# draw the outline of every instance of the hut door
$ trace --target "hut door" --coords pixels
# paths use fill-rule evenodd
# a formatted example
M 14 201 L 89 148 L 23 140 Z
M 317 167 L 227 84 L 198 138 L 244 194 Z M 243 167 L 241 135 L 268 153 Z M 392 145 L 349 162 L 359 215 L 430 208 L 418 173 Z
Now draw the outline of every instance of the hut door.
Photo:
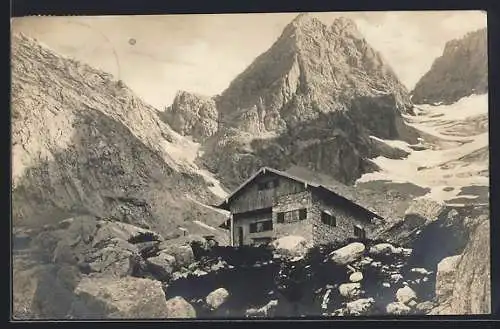
M 238 245 L 241 246 L 243 245 L 243 238 L 244 240 L 243 231 L 243 227 L 238 227 Z

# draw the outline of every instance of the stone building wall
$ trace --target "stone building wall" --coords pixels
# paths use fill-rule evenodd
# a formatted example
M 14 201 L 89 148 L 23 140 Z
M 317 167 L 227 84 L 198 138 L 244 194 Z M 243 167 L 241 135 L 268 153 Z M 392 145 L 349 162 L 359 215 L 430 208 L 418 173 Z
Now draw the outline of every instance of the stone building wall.
M 315 197 L 311 208 L 312 228 L 313 242 L 315 245 L 326 244 L 332 242 L 341 242 L 351 238 L 355 238 L 354 229 L 354 225 L 359 225 L 365 230 L 366 238 L 370 238 L 375 225 L 371 223 L 369 219 L 362 216 L 353 211 L 351 211 L 343 206 L 336 206 L 333 201 L 331 202 L 326 202 Z M 336 217 L 336 226 L 334 227 L 324 224 L 321 220 L 321 213 L 324 211 L 328 211 Z
M 276 201 L 272 213 L 275 236 L 277 238 L 288 235 L 296 235 L 304 237 L 307 240 L 312 240 L 312 234 L 313 212 L 311 212 L 312 201 L 311 192 L 306 190 L 302 192 L 279 196 Z M 298 217 L 298 211 L 303 208 L 307 209 L 306 218 L 301 221 Z M 277 221 L 279 212 L 285 212 L 285 223 L 278 223 Z

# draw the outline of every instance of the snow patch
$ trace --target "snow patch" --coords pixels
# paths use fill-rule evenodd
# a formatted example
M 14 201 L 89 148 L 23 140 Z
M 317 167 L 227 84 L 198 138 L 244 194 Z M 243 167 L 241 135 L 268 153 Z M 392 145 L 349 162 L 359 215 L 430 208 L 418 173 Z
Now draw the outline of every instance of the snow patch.
M 169 156 L 177 162 L 185 165 L 204 178 L 208 185 L 209 190 L 218 197 L 223 198 L 227 197 L 228 193 L 222 186 L 220 181 L 215 178 L 208 170 L 202 169 L 195 164 L 195 159 L 199 156 L 201 144 L 192 141 L 188 138 L 178 135 L 176 139 L 171 143 L 165 140 L 163 140 L 161 144 L 164 151 L 168 153 Z
M 394 148 L 398 148 L 408 152 L 412 152 L 413 151 L 409 146 L 409 144 L 403 141 L 399 140 L 387 140 L 379 138 L 375 136 L 369 136 L 370 138 L 379 142 L 384 143 L 389 146 Z
M 426 104 L 418 106 L 425 112 L 429 112 L 433 115 L 440 114 L 444 115 L 440 118 L 445 118 L 448 120 L 465 120 L 468 118 L 488 113 L 488 94 L 482 94 L 480 95 L 473 95 L 466 97 L 461 98 L 461 99 L 454 103 L 449 105 L 428 105 Z

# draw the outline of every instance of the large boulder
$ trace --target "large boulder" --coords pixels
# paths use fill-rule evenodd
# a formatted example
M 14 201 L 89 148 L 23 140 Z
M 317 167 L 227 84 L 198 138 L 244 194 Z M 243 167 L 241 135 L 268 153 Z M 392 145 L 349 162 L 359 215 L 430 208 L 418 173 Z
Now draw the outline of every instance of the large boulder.
M 389 243 L 380 243 L 373 246 L 369 248 L 369 254 L 372 256 L 381 256 L 398 255 L 402 253 L 404 249 L 400 247 L 396 247 Z
M 73 292 L 81 279 L 81 275 L 76 267 L 68 265 L 51 265 L 39 270 L 32 279 L 36 281 L 36 289 L 33 296 L 32 303 L 32 310 L 37 314 L 39 318 L 58 319 L 65 319 L 69 313 L 74 294 Z
M 405 287 L 398 289 L 396 293 L 396 297 L 397 301 L 406 304 L 410 303 L 412 301 L 416 300 L 417 296 L 415 292 L 409 286 L 405 286 Z
M 290 236 L 285 236 L 277 239 L 272 242 L 271 245 L 276 251 L 277 254 L 285 256 L 293 257 L 297 257 L 304 256 L 307 252 L 310 246 L 306 239 L 304 237 L 298 236 L 288 235 Z
M 135 269 L 140 261 L 140 257 L 135 246 L 125 241 L 118 239 L 112 239 L 106 242 L 109 243 L 101 249 L 93 251 L 87 255 L 84 260 L 90 272 L 96 272 L 111 276 L 121 277 L 133 274 Z
M 414 273 L 420 276 L 427 276 L 433 273 L 432 271 L 428 271 L 427 269 L 423 268 L 411 268 L 410 272 L 413 273 Z
M 446 214 L 447 208 L 443 202 L 439 201 L 426 197 L 415 198 L 411 203 L 405 212 L 404 219 L 405 223 L 411 222 L 415 227 L 420 226 L 424 226 L 432 222 L 442 218 Z
M 219 308 L 222 304 L 226 302 L 229 297 L 229 292 L 224 288 L 219 288 L 215 290 L 208 294 L 205 300 L 208 306 L 213 310 L 215 310 Z
M 438 302 L 444 302 L 452 296 L 455 282 L 455 274 L 459 263 L 462 257 L 460 254 L 455 256 L 447 257 L 442 260 L 438 263 L 436 277 L 436 295 Z
M 386 306 L 386 311 L 388 314 L 395 315 L 404 315 L 408 314 L 411 310 L 411 308 L 400 302 L 392 302 Z
M 66 229 L 62 233 L 53 252 L 52 261 L 58 264 L 66 264 L 77 265 L 85 273 L 100 273 L 107 276 L 121 277 L 134 274 L 145 266 L 141 253 L 145 253 L 148 244 L 155 243 L 162 240 L 161 236 L 152 231 L 140 228 L 129 224 L 105 220 L 99 220 L 91 216 L 80 216 L 71 219 Z
M 364 299 L 359 299 L 355 301 L 349 302 L 346 305 L 347 314 L 357 316 L 362 315 L 367 313 L 375 302 L 376 301 L 372 298 L 362 298 Z
M 168 244 L 170 245 L 160 245 L 160 253 L 165 253 L 169 255 L 172 255 L 175 259 L 176 268 L 187 267 L 195 261 L 194 256 L 193 250 L 191 246 L 186 244 L 182 245 Z
M 83 319 L 130 318 L 167 318 L 169 315 L 168 310 L 168 306 L 162 286 L 160 282 L 142 278 L 127 277 L 121 278 L 103 278 L 84 278 L 78 285 L 75 290 L 75 294 L 70 313 L 72 318 Z
M 358 282 L 363 280 L 363 276 L 362 272 L 355 272 L 353 273 L 349 276 L 349 280 L 352 282 Z
M 338 265 L 346 265 L 351 263 L 359 259 L 363 254 L 365 250 L 365 244 L 358 242 L 354 242 L 334 251 L 330 255 L 330 257 L 333 262 Z
M 175 263 L 176 261 L 174 256 L 165 253 L 161 253 L 157 256 L 148 258 L 146 262 L 148 270 L 153 276 L 159 280 L 166 280 L 171 277 L 174 270 Z
M 142 242 L 153 241 L 163 241 L 163 239 L 158 233 L 129 224 L 121 222 L 116 221 L 112 221 L 98 220 L 98 226 L 99 228 L 93 240 L 93 247 L 95 247 L 100 243 L 104 241 L 108 240 L 112 238 L 117 238 L 134 244 Z
M 196 318 L 196 312 L 193 306 L 183 298 L 179 296 L 166 300 L 167 307 L 166 305 L 167 315 L 168 318 Z
M 361 286 L 359 282 L 355 283 L 344 283 L 339 286 L 339 291 L 340 295 L 346 298 L 354 298 L 358 297 L 361 293 Z

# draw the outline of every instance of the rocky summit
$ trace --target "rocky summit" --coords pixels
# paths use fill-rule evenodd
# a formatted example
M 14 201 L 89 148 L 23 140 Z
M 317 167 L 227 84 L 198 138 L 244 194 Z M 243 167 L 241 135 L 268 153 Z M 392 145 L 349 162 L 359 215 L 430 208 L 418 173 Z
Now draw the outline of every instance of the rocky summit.
M 190 93 L 185 91 L 179 91 L 174 99 L 172 105 L 167 108 L 162 114 L 163 119 L 183 135 L 189 135 L 196 141 L 203 141 L 214 134 L 217 130 L 218 126 L 218 115 L 214 99 L 204 96 Z
M 442 56 L 436 59 L 431 68 L 418 82 L 412 92 L 412 101 L 417 104 L 426 103 L 437 103 L 450 104 L 459 100 L 460 98 L 474 94 L 483 94 L 488 92 L 488 64 L 487 41 L 487 30 L 485 28 L 467 34 L 463 38 L 452 40 L 446 43 Z
M 218 114 L 218 132 L 213 132 L 214 122 L 195 113 L 200 113 L 198 108 L 213 110 L 211 101 L 192 107 L 194 96 L 185 97 L 182 93 L 166 112 L 167 122 L 177 131 L 197 138 L 203 129 L 205 136 L 214 135 L 205 142 L 206 149 L 202 161 L 211 169 L 219 174 L 219 178 L 229 187 L 235 186 L 263 164 L 282 169 L 296 164 L 329 174 L 341 182 L 351 184 L 363 173 L 375 169 L 368 159 L 385 151 L 368 136 L 373 135 L 383 139 L 401 139 L 414 143 L 418 135 L 402 121 L 402 114 L 411 114 L 413 110 L 408 93 L 391 68 L 377 51 L 371 47 L 359 32 L 353 21 L 343 18 L 337 18 L 330 27 L 308 14 L 301 14 L 286 27 L 276 42 L 233 80 L 225 91 L 214 97 Z M 196 128 L 201 124 L 204 128 Z

